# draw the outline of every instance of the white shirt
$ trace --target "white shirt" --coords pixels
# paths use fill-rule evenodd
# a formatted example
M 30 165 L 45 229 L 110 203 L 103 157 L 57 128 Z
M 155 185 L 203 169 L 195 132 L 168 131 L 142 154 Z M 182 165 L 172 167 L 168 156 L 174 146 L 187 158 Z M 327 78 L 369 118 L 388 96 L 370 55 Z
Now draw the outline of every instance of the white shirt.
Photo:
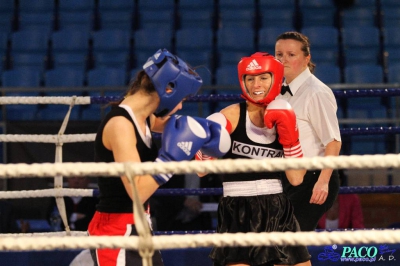
M 305 158 L 306 157 L 324 156 L 325 149 L 326 145 L 334 140 L 341 141 L 340 131 L 337 116 L 337 105 L 335 97 L 331 89 L 312 74 L 307 67 L 303 72 L 292 81 L 289 86 L 293 96 L 291 96 L 288 92 L 283 95 L 279 94 L 275 99 L 283 99 L 288 101 L 291 105 L 296 115 L 299 132 L 299 136 Z

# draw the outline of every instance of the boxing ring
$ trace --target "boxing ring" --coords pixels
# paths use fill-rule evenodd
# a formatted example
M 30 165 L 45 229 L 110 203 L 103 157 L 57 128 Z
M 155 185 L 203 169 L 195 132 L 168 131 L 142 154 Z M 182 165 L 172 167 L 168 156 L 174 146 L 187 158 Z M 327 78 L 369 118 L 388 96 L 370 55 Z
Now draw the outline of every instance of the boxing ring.
M 393 265 L 397 255 L 392 245 L 400 244 L 400 230 L 390 229 L 342 230 L 292 233 L 288 232 L 220 234 L 213 232 L 155 232 L 155 235 L 151 235 L 142 205 L 133 203 L 136 225 L 139 236 L 122 237 L 116 236 L 87 236 L 86 232 L 70 231 L 67 221 L 63 196 L 97 196 L 98 191 L 94 189 L 69 189 L 63 187 L 63 179 L 75 176 L 85 176 L 90 177 L 105 176 L 117 178 L 124 174 L 132 181 L 135 175 L 163 173 L 187 174 L 196 172 L 225 173 L 256 171 L 282 171 L 286 169 L 321 169 L 325 168 L 348 169 L 373 169 L 400 168 L 400 155 L 396 154 L 344 156 L 288 159 L 278 158 L 263 160 L 248 159 L 180 162 L 171 162 L 160 164 L 148 162 L 138 164 L 132 163 L 65 163 L 62 159 L 62 148 L 65 143 L 94 141 L 95 134 L 64 134 L 69 121 L 70 112 L 75 105 L 103 104 L 115 99 L 115 97 L 72 97 L 0 97 L 0 104 L 62 104 L 70 106 L 57 135 L 0 135 L 0 142 L 30 142 L 51 143 L 56 144 L 55 163 L 11 164 L 0 165 L 0 178 L 43 178 L 54 177 L 54 188 L 41 190 L 0 191 L 0 199 L 47 197 L 55 197 L 58 209 L 66 229 L 62 232 L 15 234 L 0 234 L 0 251 L 15 252 L 40 251 L 57 251 L 80 250 L 94 248 L 124 248 L 138 250 L 142 256 L 144 265 L 151 265 L 150 259 L 155 249 L 167 252 L 198 249 L 207 251 L 202 253 L 202 257 L 214 246 L 284 245 L 305 245 L 319 248 L 318 254 L 313 254 L 313 265 L 344 265 L 344 263 L 367 262 L 376 265 Z M 400 96 L 400 90 L 390 89 L 376 90 L 345 90 L 335 91 L 337 97 L 379 96 Z M 342 136 L 356 134 L 399 134 L 400 128 L 395 127 L 375 127 L 371 128 L 349 128 L 341 129 Z M 155 195 L 202 195 L 206 194 L 221 195 L 222 189 L 165 189 L 156 191 Z M 340 193 L 399 193 L 400 186 L 390 186 L 374 187 L 342 187 Z M 199 95 L 188 100 L 195 101 L 241 100 L 239 95 Z M 204 258 L 202 262 L 207 261 L 211 264 L 210 259 Z M 135 192 L 134 182 L 130 182 Z M 355 255 L 359 260 L 355 262 Z M 168 261 L 164 262 L 169 266 Z

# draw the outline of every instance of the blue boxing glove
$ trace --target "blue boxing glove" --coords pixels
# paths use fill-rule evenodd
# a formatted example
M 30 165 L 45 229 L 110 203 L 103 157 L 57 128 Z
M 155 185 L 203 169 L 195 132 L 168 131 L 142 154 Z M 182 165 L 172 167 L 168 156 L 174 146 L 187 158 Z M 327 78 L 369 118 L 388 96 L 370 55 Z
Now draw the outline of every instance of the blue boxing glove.
M 191 160 L 199 149 L 205 154 L 214 157 L 220 157 L 229 151 L 231 143 L 229 132 L 221 124 L 208 119 L 186 116 L 172 116 L 165 127 L 161 142 L 162 146 L 157 157 L 156 161 L 161 162 L 176 161 Z M 161 185 L 167 182 L 172 176 L 172 174 L 158 174 L 153 176 L 157 183 Z
M 227 129 L 225 125 L 223 126 L 218 120 L 217 122 L 210 119 L 198 118 L 194 118 L 205 128 L 209 129 L 208 133 L 210 134 L 208 139 L 201 148 L 200 151 L 203 154 L 216 158 L 221 157 L 226 154 L 229 150 L 231 146 L 231 141 L 230 134 Z
M 209 140 L 210 136 L 209 129 L 198 122 L 194 118 L 187 116 L 171 116 L 171 117 L 166 125 L 162 135 L 161 146 L 156 162 L 182 161 L 185 160 L 191 160 L 199 149 Z M 172 174 L 157 174 L 152 176 L 160 186 L 165 183 L 172 177 Z

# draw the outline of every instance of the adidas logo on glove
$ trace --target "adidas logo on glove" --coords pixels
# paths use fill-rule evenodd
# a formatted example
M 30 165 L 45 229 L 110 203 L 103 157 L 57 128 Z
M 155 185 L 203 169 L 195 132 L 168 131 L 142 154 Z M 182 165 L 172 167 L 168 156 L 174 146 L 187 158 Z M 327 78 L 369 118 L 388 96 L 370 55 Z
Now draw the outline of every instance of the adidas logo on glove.
M 192 145 L 193 144 L 190 140 L 190 142 L 178 142 L 177 145 L 183 152 L 189 156 L 190 156 Z
M 246 71 L 256 70 L 257 69 L 261 69 L 261 67 L 254 58 L 246 68 Z

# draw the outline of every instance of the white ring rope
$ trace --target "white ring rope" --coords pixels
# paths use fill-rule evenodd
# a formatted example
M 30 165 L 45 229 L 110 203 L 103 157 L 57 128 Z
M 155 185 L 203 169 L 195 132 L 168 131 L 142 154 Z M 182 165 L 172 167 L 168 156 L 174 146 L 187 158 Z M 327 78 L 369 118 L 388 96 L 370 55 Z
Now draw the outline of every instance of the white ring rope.
M 296 245 L 313 245 L 318 246 L 325 245 L 340 244 L 379 243 L 392 244 L 400 242 L 400 230 L 358 230 L 356 231 L 314 232 L 279 232 L 257 233 L 242 233 L 206 234 L 166 235 L 152 236 L 153 247 L 160 250 L 167 249 L 193 248 L 208 247 L 245 246 Z M 127 237 L 117 236 L 68 236 L 64 237 L 56 236 L 33 236 L 4 237 L 0 236 L 0 250 L 13 250 L 17 251 L 67 249 L 121 248 L 139 250 L 140 246 L 140 241 L 138 236 L 131 236 Z
M 128 176 L 133 185 L 133 180 L 136 175 L 164 173 L 171 173 L 179 174 L 200 172 L 219 173 L 255 172 L 268 171 L 283 171 L 289 169 L 321 169 L 325 168 L 342 169 L 353 169 L 400 168 L 400 155 L 389 154 L 383 155 L 361 155 L 291 159 L 277 158 L 261 160 L 247 159 L 204 161 L 194 161 L 159 163 L 146 162 L 142 163 L 62 163 L 61 147 L 65 142 L 94 141 L 95 134 L 80 134 L 64 136 L 64 132 L 73 105 L 90 104 L 90 97 L 75 97 L 68 97 L 0 97 L 0 104 L 64 104 L 70 106 L 58 135 L 0 135 L 0 141 L 11 142 L 48 142 L 57 144 L 57 149 L 55 163 L 33 164 L 14 164 L 0 165 L 0 178 L 43 177 L 55 176 L 55 189 L 28 191 L 10 191 L 0 192 L 0 198 L 33 197 L 41 197 L 54 196 L 59 200 L 63 196 L 93 195 L 93 189 L 62 189 L 62 178 L 74 176 L 103 176 L 118 177 L 124 175 Z M 138 236 L 123 237 L 119 236 L 87 236 L 86 232 L 72 232 L 67 228 L 66 232 L 41 233 L 29 234 L 0 234 L 0 250 L 10 250 L 23 251 L 65 249 L 110 248 L 122 248 L 138 250 L 148 258 L 154 249 L 194 248 L 205 247 L 285 245 L 319 245 L 373 243 L 400 243 L 400 230 L 367 230 L 332 232 L 286 232 L 219 234 L 181 235 L 171 235 L 149 236 L 144 217 L 137 214 L 135 216 L 139 225 Z M 137 201 L 133 201 L 134 207 L 144 207 Z
M 221 160 L 199 161 L 168 162 L 162 163 L 147 162 L 135 163 L 127 163 L 133 165 L 130 168 L 133 176 L 137 175 L 167 173 L 171 173 L 180 174 L 202 172 L 215 173 L 221 173 L 277 171 L 283 171 L 287 169 L 322 169 L 326 168 L 339 169 L 364 169 L 387 168 L 400 168 L 400 154 L 387 154 L 385 155 L 364 155 L 336 156 L 305 158 L 271 158 L 259 160 L 253 159 L 227 159 Z M 111 176 L 118 177 L 125 174 L 125 163 L 87 163 L 82 162 L 78 163 L 64 163 L 6 164 L 0 165 L 0 178 L 44 177 L 60 175 L 67 177 L 76 176 Z
M 129 169 L 133 166 L 127 162 L 125 165 L 126 178 L 127 177 L 130 183 L 132 191 L 133 199 L 132 206 L 133 204 L 133 212 L 135 224 L 135 227 L 139 236 L 139 253 L 142 258 L 142 262 L 143 266 L 152 266 L 152 261 L 151 259 L 154 253 L 154 243 L 153 245 L 151 230 L 147 221 L 145 214 L 144 208 L 139 197 L 139 192 L 138 192 L 135 180 L 135 176 L 132 175 L 132 171 Z
M 19 237 L 32 237 L 41 236 L 46 237 L 63 236 L 67 236 L 67 233 L 64 231 L 57 231 L 55 232 L 45 232 L 25 233 L 14 233 L 0 234 L 0 238 L 5 237 L 14 237 L 12 238 Z M 85 231 L 71 231 L 70 234 L 71 232 L 70 236 L 88 236 L 88 233 Z
M 85 142 L 91 142 L 95 140 L 96 133 L 91 133 L 87 134 L 80 134 L 58 135 L 46 135 L 40 134 L 42 135 L 34 134 L 26 135 L 10 134 L 0 135 L 0 142 L 25 142 L 40 143 L 38 142 L 45 143 L 56 143 L 60 142 L 64 143 Z
M 7 199 L 28 198 L 51 197 L 93 197 L 93 189 L 81 189 L 61 188 L 57 188 L 53 189 L 31 190 L 9 191 L 0 191 L 0 199 Z
M 55 163 L 63 163 L 62 155 L 63 155 L 62 149 L 63 143 L 61 139 L 66 129 L 73 106 L 74 107 L 76 100 L 76 96 L 73 96 L 70 101 L 70 105 L 67 113 L 63 121 L 57 136 L 57 140 L 55 154 Z M 64 225 L 66 231 L 69 236 L 70 234 L 70 228 L 68 222 L 64 198 L 61 196 L 55 196 L 56 203 L 59 213 Z M 54 178 L 54 189 L 63 189 L 63 175 L 56 175 Z
M 41 97 L 37 96 L 27 97 L 19 97 L 3 96 L 1 97 L 0 98 L 0 104 L 6 105 L 7 104 L 59 104 L 70 105 L 71 103 L 71 98 L 75 97 L 75 105 L 87 105 L 91 103 L 90 96 L 75 96 L 69 97 L 45 96 Z

